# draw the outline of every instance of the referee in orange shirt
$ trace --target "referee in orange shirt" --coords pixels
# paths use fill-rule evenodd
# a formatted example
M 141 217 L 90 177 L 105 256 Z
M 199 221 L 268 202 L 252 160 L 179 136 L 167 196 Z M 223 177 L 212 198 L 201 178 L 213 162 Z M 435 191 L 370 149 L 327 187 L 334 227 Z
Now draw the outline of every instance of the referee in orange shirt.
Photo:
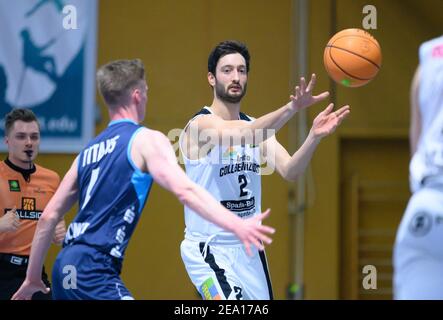
M 38 153 L 40 141 L 40 129 L 38 121 L 34 113 L 28 109 L 15 109 L 5 116 L 5 142 L 8 147 L 8 155 L 6 159 L 0 162 L 0 300 L 10 299 L 24 281 L 33 238 L 37 223 L 42 212 L 59 185 L 60 179 L 57 173 L 35 164 L 34 161 Z M 63 219 L 58 225 L 53 239 L 54 243 L 61 244 L 65 234 L 65 225 Z M 39 292 L 33 295 L 33 299 L 51 299 L 51 293 L 45 294 Z M 49 282 L 44 269 L 42 278 L 49 287 Z

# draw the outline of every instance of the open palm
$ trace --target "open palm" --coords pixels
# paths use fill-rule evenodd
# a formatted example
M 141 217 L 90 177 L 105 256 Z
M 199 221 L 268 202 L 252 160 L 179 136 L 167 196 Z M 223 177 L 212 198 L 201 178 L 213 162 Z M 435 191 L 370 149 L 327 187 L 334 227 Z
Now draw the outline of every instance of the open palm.
M 330 134 L 334 132 L 336 128 L 340 125 L 344 118 L 347 117 L 350 112 L 350 107 L 347 105 L 341 108 L 336 111 L 332 112 L 333 108 L 333 104 L 331 102 L 326 109 L 317 115 L 313 122 L 313 126 L 312 126 L 311 130 L 315 137 L 321 138 Z
M 295 86 L 295 95 L 291 95 L 290 98 L 292 102 L 292 107 L 297 111 L 308 107 L 327 98 L 330 95 L 327 91 L 315 96 L 312 95 L 312 92 L 315 86 L 316 82 L 316 75 L 312 74 L 310 82 L 306 85 L 305 77 L 300 79 L 300 86 Z

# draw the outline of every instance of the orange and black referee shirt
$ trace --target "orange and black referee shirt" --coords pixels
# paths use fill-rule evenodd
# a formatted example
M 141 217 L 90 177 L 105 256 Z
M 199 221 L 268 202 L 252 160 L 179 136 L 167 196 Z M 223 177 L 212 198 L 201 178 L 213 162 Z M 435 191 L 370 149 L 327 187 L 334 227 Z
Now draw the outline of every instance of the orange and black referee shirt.
M 60 182 L 58 174 L 48 169 L 35 165 L 35 171 L 28 171 L 28 176 L 25 180 L 26 171 L 15 166 L 8 160 L 0 161 L 0 217 L 15 206 L 20 219 L 20 227 L 14 232 L 0 232 L 0 253 L 5 253 L 29 256 L 32 242 L 38 220 L 45 207 L 55 192 Z

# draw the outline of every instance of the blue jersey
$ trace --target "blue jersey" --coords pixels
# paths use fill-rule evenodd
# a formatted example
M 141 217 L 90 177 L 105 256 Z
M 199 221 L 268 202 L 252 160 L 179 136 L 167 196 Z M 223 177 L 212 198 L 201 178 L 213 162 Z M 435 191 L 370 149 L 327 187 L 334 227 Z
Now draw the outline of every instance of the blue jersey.
M 136 167 L 131 158 L 130 152 L 133 139 L 139 130 L 143 127 L 129 120 L 118 120 L 110 123 L 107 129 L 91 141 L 85 149 L 79 154 L 78 165 L 79 212 L 69 227 L 65 238 L 64 247 L 76 244 L 84 244 L 122 260 L 124 253 L 144 206 L 153 181 L 149 173 L 144 173 Z

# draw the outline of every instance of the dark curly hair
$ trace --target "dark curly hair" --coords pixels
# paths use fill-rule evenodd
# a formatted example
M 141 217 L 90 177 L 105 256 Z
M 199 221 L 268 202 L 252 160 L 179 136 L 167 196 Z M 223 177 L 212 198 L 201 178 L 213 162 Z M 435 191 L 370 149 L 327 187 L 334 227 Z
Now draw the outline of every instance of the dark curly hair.
M 215 75 L 216 73 L 216 67 L 219 59 L 226 55 L 234 53 L 238 53 L 242 55 L 246 62 L 246 71 L 249 72 L 250 68 L 249 66 L 250 56 L 248 49 L 245 44 L 235 40 L 228 40 L 219 43 L 211 52 L 208 59 L 208 71 Z

